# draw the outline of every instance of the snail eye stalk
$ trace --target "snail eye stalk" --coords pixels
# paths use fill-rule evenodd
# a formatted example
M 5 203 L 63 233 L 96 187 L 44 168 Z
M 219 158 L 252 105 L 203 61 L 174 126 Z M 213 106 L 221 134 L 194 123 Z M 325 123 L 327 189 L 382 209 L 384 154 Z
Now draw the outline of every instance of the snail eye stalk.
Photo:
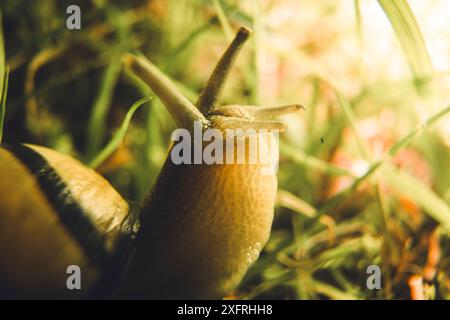
M 178 125 L 183 128 L 190 129 L 195 121 L 200 121 L 203 127 L 209 126 L 209 122 L 193 104 L 186 98 L 169 78 L 165 75 L 152 63 L 144 57 L 131 54 L 126 54 L 123 59 L 125 65 L 129 67 L 133 73 L 139 76 L 143 81 L 147 83 L 150 87 L 161 100 Z
M 241 27 L 237 33 L 234 39 L 222 56 L 216 66 L 207 82 L 205 87 L 202 92 L 197 103 L 197 107 L 203 115 L 207 116 L 210 111 L 216 107 L 222 94 L 227 77 L 233 65 L 236 58 L 244 44 L 250 36 L 251 31 L 245 27 Z

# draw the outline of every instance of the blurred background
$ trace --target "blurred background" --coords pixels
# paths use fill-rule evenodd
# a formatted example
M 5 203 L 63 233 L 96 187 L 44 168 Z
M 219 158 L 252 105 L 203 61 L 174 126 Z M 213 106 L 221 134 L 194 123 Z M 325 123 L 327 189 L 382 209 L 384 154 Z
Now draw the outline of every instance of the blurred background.
M 1 7 L 4 40 L 0 44 L 0 71 L 3 79 L 6 64 L 10 71 L 6 101 L 3 93 L 0 127 L 3 120 L 3 142 L 26 142 L 44 145 L 71 155 L 99 171 L 130 201 L 140 201 L 151 188 L 167 154 L 170 136 L 175 124 L 162 104 L 143 83 L 122 66 L 121 57 L 126 52 L 141 52 L 177 83 L 178 87 L 194 102 L 218 59 L 240 26 L 250 27 L 254 32 L 231 73 L 222 102 L 259 105 L 304 104 L 307 111 L 284 117 L 289 127 L 280 140 L 279 190 L 272 235 L 260 258 L 253 266 L 240 286 L 227 298 L 326 299 L 450 299 L 450 116 L 450 31 L 448 24 L 450 2 L 445 0 L 314 1 L 298 0 L 233 0 L 49 1 L 2 0 Z M 76 3 L 81 9 L 81 30 L 67 30 L 66 7 Z M 369 290 L 366 285 L 368 265 L 378 265 L 381 269 L 381 290 Z M 145 96 L 155 97 L 137 110 L 127 131 L 120 130 L 133 103 Z M 109 157 L 97 157 L 114 136 L 121 142 Z

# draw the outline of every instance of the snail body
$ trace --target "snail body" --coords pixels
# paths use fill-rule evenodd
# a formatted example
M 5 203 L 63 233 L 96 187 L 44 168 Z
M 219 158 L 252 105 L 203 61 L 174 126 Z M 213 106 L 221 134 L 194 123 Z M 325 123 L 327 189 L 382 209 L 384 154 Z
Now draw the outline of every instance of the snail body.
M 218 106 L 217 102 L 232 64 L 250 32 L 242 27 L 216 67 L 195 106 L 180 93 L 167 77 L 145 58 L 127 54 L 124 63 L 148 84 L 165 105 L 179 126 L 192 132 L 194 123 L 199 123 L 203 129 L 218 129 L 224 142 L 226 129 L 264 129 L 268 131 L 234 139 L 230 149 L 236 151 L 239 138 L 247 150 L 253 137 L 264 150 L 256 162 L 249 161 L 247 155 L 243 163 L 185 164 L 174 164 L 170 156 L 166 159 L 155 186 L 139 209 L 133 209 L 105 179 L 76 160 L 44 147 L 20 144 L 0 146 L 0 251 L 9 258 L 0 261 L 0 295 L 8 297 L 104 297 L 113 292 L 120 297 L 155 298 L 221 298 L 239 283 L 249 267 L 257 258 L 268 239 L 272 223 L 277 183 L 275 172 L 263 173 L 264 168 L 273 166 L 277 160 L 270 146 L 273 139 L 272 129 L 283 130 L 285 125 L 271 117 L 295 111 L 301 106 L 293 105 L 276 107 L 230 106 Z M 83 275 L 83 289 L 78 294 L 66 289 L 67 269 L 68 265 L 79 265 Z
M 138 242 L 136 256 L 131 274 L 142 275 L 130 282 L 140 295 L 156 297 L 197 298 L 219 298 L 239 283 L 249 266 L 255 261 L 268 239 L 272 223 L 277 183 L 275 175 L 261 175 L 264 166 L 257 164 L 175 165 L 168 159 L 164 166 L 153 193 L 148 198 L 144 206 L 141 217 L 142 236 Z M 179 182 L 174 186 L 173 181 Z

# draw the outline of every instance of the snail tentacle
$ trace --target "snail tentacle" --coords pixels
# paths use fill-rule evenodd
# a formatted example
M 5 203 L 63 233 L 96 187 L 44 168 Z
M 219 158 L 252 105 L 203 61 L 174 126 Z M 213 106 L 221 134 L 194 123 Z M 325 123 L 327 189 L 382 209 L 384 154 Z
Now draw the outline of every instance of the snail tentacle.
M 162 101 L 178 125 L 183 128 L 190 130 L 192 128 L 194 121 L 200 121 L 205 128 L 209 126 L 209 122 L 203 115 L 178 89 L 170 79 L 166 76 L 154 65 L 145 57 L 128 54 L 123 58 L 125 65 L 128 65 L 131 70 L 150 86 L 155 93 Z
M 241 27 L 237 33 L 234 39 L 222 56 L 212 73 L 205 86 L 201 94 L 197 103 L 197 107 L 203 115 L 207 116 L 210 110 L 215 108 L 220 98 L 224 88 L 227 77 L 231 69 L 238 54 L 251 33 L 251 31 L 245 27 Z

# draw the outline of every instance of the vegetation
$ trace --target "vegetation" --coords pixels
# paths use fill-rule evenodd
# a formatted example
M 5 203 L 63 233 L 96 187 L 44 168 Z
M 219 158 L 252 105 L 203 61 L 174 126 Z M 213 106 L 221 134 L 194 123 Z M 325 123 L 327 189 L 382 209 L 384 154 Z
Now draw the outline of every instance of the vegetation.
M 252 42 L 244 48 L 225 90 L 223 102 L 261 105 L 304 104 L 307 112 L 286 116 L 289 129 L 281 136 L 280 149 L 279 192 L 272 236 L 262 255 L 230 298 L 325 299 L 407 299 L 411 298 L 450 299 L 450 120 L 449 116 L 450 66 L 433 59 L 440 55 L 429 50 L 428 40 L 437 42 L 447 60 L 450 49 L 449 28 L 432 33 L 446 17 L 446 0 L 425 2 L 400 0 L 359 1 L 217 0 L 78 1 L 82 14 L 82 30 L 67 30 L 66 25 L 66 8 L 72 1 L 17 1 L 0 1 L 4 39 L 0 36 L 0 141 L 37 143 L 70 154 L 101 172 L 128 199 L 140 202 L 154 182 L 168 150 L 170 135 L 175 125 L 164 107 L 147 86 L 122 66 L 121 58 L 125 52 L 139 52 L 148 57 L 176 82 L 188 97 L 194 99 L 236 29 L 242 25 L 253 28 Z M 379 265 L 382 272 L 382 290 L 369 290 L 366 285 L 368 265 Z

